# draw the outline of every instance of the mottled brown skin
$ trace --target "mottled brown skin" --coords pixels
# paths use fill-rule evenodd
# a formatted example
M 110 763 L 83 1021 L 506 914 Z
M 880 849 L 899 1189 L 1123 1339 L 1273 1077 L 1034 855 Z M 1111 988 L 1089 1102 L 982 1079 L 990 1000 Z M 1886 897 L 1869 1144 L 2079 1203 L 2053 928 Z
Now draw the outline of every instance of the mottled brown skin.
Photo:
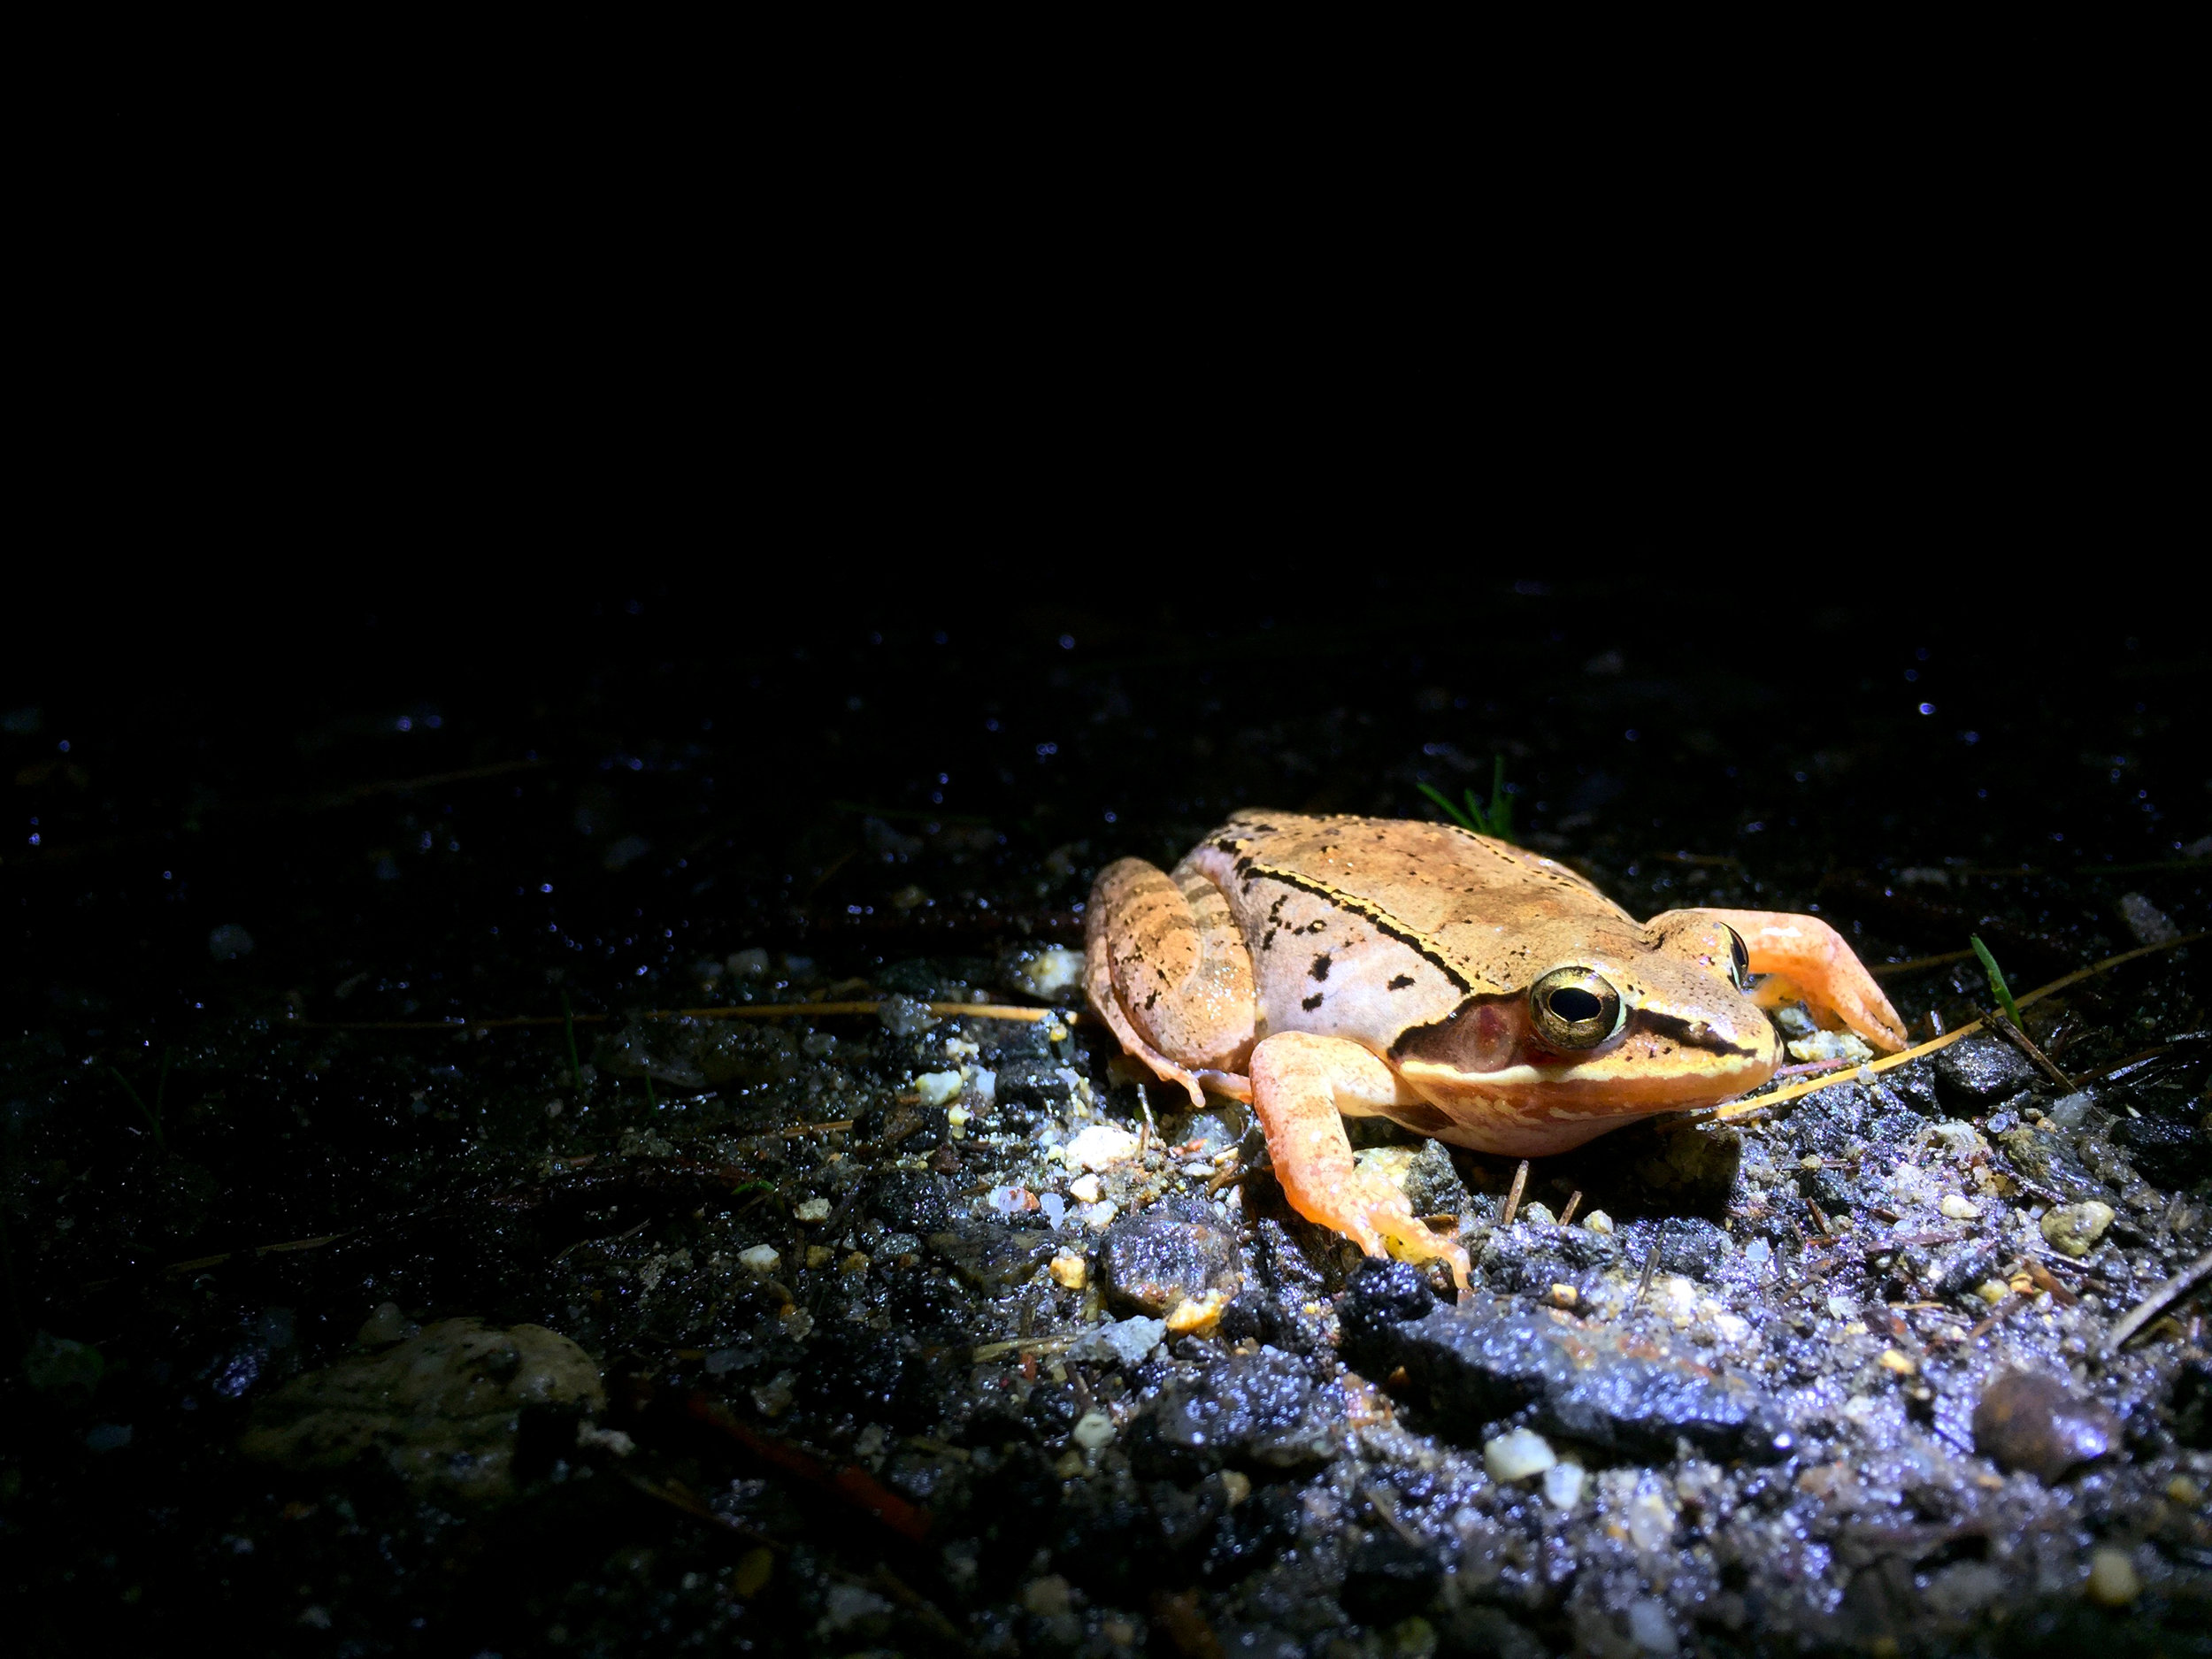
M 1398 1190 L 1355 1170 L 1340 1116 L 1385 1115 L 1417 1132 L 1486 1151 L 1532 1156 L 1566 1150 L 1639 1116 L 1714 1103 L 1766 1080 L 1780 1060 L 1779 1039 L 1744 987 L 1741 971 L 1786 974 L 1792 989 L 1884 1051 L 1904 1047 L 1901 1022 L 1845 943 L 1818 918 L 1732 910 L 1676 910 L 1640 925 L 1568 867 L 1502 841 L 1433 823 L 1246 810 L 1208 836 L 1170 872 L 1129 858 L 1100 872 L 1087 916 L 1087 988 L 1092 1004 L 1131 1055 L 1202 1102 L 1203 1087 L 1253 1102 L 1293 1207 L 1379 1253 L 1448 1260 L 1463 1286 L 1466 1256 L 1410 1216 Z M 1614 995 L 1617 1025 L 1577 1047 L 1546 1037 L 1531 992 L 1548 972 L 1571 967 Z

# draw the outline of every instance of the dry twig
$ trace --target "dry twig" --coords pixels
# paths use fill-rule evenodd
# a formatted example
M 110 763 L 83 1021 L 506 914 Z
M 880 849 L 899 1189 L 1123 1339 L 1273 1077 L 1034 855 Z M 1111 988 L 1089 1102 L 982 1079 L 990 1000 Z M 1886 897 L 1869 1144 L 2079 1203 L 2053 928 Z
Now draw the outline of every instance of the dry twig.
M 2116 1352 L 2122 1345 L 2162 1310 L 2212 1275 L 2212 1250 L 2208 1250 L 2179 1272 L 2153 1290 L 2143 1301 L 2116 1323 L 2101 1351 L 2106 1357 Z

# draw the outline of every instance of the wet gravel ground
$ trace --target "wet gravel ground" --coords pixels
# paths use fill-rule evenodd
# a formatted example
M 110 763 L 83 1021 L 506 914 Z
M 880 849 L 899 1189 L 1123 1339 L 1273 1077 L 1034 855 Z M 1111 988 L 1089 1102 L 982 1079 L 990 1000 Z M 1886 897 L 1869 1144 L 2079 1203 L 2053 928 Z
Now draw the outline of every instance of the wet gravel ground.
M 2016 988 L 2212 924 L 2201 644 L 2138 622 L 2064 636 L 1970 612 L 1924 625 L 1802 606 L 1790 658 L 1667 642 L 1596 591 L 1532 580 L 1482 588 L 1479 639 L 1409 637 L 1404 598 L 1379 588 L 1329 618 L 1128 617 L 951 597 L 804 626 L 716 615 L 658 590 L 535 617 L 522 645 L 464 652 L 457 632 L 347 616 L 315 672 L 210 668 L 145 695 L 60 672 L 12 686 L 0 742 L 12 798 L 0 896 L 19 929 L 0 1067 L 11 1344 L 0 1451 L 0 1578 L 22 1652 L 207 1636 L 243 1652 L 1363 1654 L 2206 1650 L 2212 1636 L 2212 1377 L 2196 1293 L 2108 1352 L 2116 1319 L 2212 1246 L 2212 993 L 2202 945 L 2152 953 L 2024 1010 L 2063 1084 L 1988 1033 L 1740 1124 L 1647 1124 L 1534 1166 L 1509 1225 L 1515 1164 L 1368 1129 L 1363 1155 L 1461 1233 L 1480 1270 L 1468 1304 L 1292 1215 L 1241 1108 L 1195 1111 L 1121 1062 L 1068 980 L 1091 874 L 1128 852 L 1165 862 L 1238 805 L 1431 817 L 1418 784 L 1486 791 L 1502 754 L 1519 837 L 1575 864 L 1639 915 L 1690 902 L 1821 910 L 1880 964 L 1886 987 L 1919 1040 L 1976 1018 L 1993 1000 L 1965 935 L 1987 941 Z M 829 1009 L 750 1018 L 671 1013 L 810 1003 Z

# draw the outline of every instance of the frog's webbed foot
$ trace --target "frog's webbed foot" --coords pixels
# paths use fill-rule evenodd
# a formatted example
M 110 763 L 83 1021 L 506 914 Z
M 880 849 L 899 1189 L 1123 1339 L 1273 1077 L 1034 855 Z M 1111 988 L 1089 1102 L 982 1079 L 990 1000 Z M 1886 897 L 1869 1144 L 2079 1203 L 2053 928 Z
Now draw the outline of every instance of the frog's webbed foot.
M 1397 1079 L 1378 1057 L 1352 1042 L 1301 1033 L 1283 1033 L 1263 1040 L 1252 1051 L 1250 1071 L 1254 1105 L 1263 1129 L 1277 1176 L 1293 1208 L 1307 1218 L 1349 1237 L 1371 1256 L 1447 1262 L 1461 1291 L 1470 1286 L 1470 1260 L 1463 1248 L 1437 1235 L 1412 1213 L 1402 1192 L 1379 1175 L 1356 1169 L 1341 1120 L 1344 1104 L 1371 1111 L 1398 1098 Z
M 1842 937 L 1823 918 L 1807 915 L 1721 909 L 1697 909 L 1655 917 L 1649 925 L 1658 928 L 1670 918 L 1694 916 L 1725 923 L 1742 936 L 1753 974 L 1781 976 L 1786 986 L 1770 981 L 1762 1006 L 1789 999 L 1784 993 L 1801 994 L 1808 1002 L 1830 1013 L 1878 1049 L 1893 1053 L 1907 1047 L 1909 1040 L 1896 1010 Z

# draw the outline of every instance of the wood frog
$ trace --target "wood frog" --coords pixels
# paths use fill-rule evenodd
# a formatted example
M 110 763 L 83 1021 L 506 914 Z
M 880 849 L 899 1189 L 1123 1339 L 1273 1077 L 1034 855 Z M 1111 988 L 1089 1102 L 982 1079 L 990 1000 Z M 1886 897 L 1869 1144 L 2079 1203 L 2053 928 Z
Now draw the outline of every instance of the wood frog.
M 1797 997 L 1884 1052 L 1906 1046 L 1898 1015 L 1844 941 L 1818 917 L 1722 909 L 1673 910 L 1640 924 L 1568 866 L 1504 841 L 1438 823 L 1245 810 L 1210 833 L 1171 871 L 1126 858 L 1099 872 L 1087 910 L 1086 992 L 1127 1053 L 1201 1102 L 1206 1087 L 1252 1103 L 1288 1201 L 1303 1216 L 1349 1236 L 1371 1255 L 1445 1260 L 1464 1289 L 1468 1256 L 1413 1216 L 1395 1186 L 1356 1168 L 1341 1118 L 1380 1114 L 1419 1133 L 1490 1153 L 1529 1157 L 1567 1150 L 1642 1116 L 1713 1104 L 1764 1082 L 1778 1068 L 1782 1042 L 1761 1004 Z

